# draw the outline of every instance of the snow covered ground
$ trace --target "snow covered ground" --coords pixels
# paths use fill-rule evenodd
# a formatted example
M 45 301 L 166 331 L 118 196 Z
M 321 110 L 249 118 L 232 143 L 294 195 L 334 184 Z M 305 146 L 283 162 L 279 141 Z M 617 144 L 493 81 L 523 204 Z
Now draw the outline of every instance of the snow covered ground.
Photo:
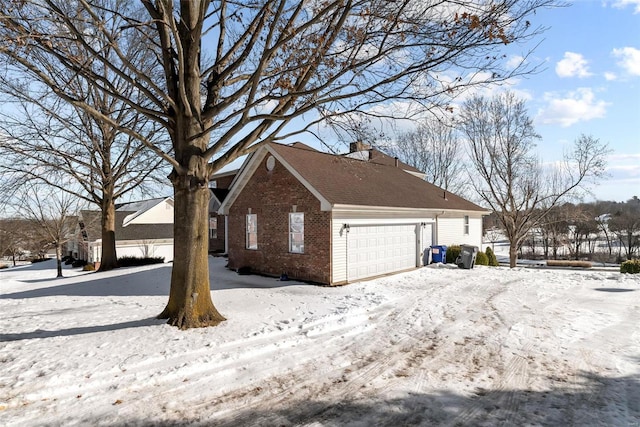
M 240 276 L 224 268 L 224 258 L 210 258 L 212 295 L 216 307 L 229 319 L 218 327 L 181 331 L 153 318 L 166 304 L 171 266 L 163 265 L 121 269 L 105 273 L 84 273 L 66 268 L 64 278 L 55 280 L 55 261 L 0 271 L 0 424 L 7 426 L 107 425 L 324 426 L 482 426 L 507 425 L 640 426 L 640 275 L 623 275 L 615 271 L 588 271 L 477 267 L 470 271 L 439 265 L 334 289 L 255 276 Z

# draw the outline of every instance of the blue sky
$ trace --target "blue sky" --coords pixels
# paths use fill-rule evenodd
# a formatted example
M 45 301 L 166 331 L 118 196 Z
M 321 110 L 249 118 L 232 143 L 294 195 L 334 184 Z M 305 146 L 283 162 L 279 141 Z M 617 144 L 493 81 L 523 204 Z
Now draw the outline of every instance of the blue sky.
M 534 27 L 540 26 L 547 27 L 546 32 L 526 45 L 510 45 L 505 48 L 509 60 L 516 60 L 537 45 L 529 60 L 541 67 L 538 73 L 513 80 L 508 88 L 525 100 L 536 129 L 542 138 L 536 148 L 543 161 L 550 162 L 561 160 L 564 150 L 569 149 L 574 141 L 583 134 L 592 136 L 608 144 L 612 151 L 608 161 L 608 178 L 596 186 L 590 186 L 592 193 L 584 201 L 601 200 L 625 201 L 635 196 L 640 196 L 640 0 L 576 0 L 563 7 L 539 10 L 529 19 Z M 307 133 L 293 137 L 324 150 L 316 139 Z M 317 129 L 323 140 L 331 146 L 336 141 L 336 135 Z M 239 167 L 241 161 L 236 161 L 222 169 L 226 170 Z M 489 89 L 486 94 L 506 88 L 505 87 Z
M 602 200 L 625 201 L 640 194 L 640 0 L 578 0 L 563 7 L 539 10 L 529 19 L 534 27 L 541 26 L 547 28 L 543 35 L 524 45 L 510 45 L 506 47 L 507 61 L 517 62 L 535 46 L 534 52 L 527 60 L 540 66 L 537 73 L 511 80 L 508 85 L 480 90 L 483 95 L 492 96 L 496 91 L 509 89 L 525 100 L 536 130 L 542 136 L 535 150 L 544 162 L 555 162 L 561 160 L 564 152 L 583 134 L 594 137 L 607 144 L 612 151 L 608 158 L 608 177 L 597 185 L 588 185 L 591 194 L 586 195 L 584 201 Z M 322 149 L 315 139 L 297 135 L 298 139 Z M 401 132 L 410 130 L 414 124 L 395 122 Z M 336 137 L 330 132 L 321 136 L 330 146 Z
M 640 0 L 612 1 L 587 0 L 574 2 L 567 7 L 540 11 L 531 19 L 533 23 L 549 27 L 531 60 L 543 62 L 543 71 L 516 82 L 512 88 L 525 98 L 537 131 L 542 137 L 537 151 L 546 162 L 561 158 L 563 149 L 582 134 L 591 135 L 609 144 L 613 152 L 609 158 L 609 178 L 598 186 L 592 188 L 593 195 L 589 199 L 625 201 L 640 193 Z

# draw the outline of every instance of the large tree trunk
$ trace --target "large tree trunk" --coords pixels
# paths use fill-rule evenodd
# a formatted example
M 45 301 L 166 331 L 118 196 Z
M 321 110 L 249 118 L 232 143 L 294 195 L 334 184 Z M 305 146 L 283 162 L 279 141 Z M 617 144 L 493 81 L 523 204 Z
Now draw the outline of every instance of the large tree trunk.
M 107 271 L 118 267 L 116 249 L 115 224 L 115 203 L 113 199 L 105 194 L 103 197 L 102 208 L 101 226 L 102 246 L 102 258 L 101 256 L 99 271 Z
M 226 319 L 215 309 L 211 298 L 208 263 L 208 208 L 210 192 L 206 184 L 207 178 L 197 179 L 193 176 L 172 177 L 174 188 L 174 254 L 170 294 L 168 304 L 158 318 L 167 319 L 169 324 L 184 329 L 198 327 L 215 326 Z
M 57 278 L 63 277 L 62 270 L 62 249 L 60 244 L 56 244 L 55 248 L 56 252 L 57 272 Z
M 202 30 L 203 9 L 198 2 L 180 1 L 180 20 L 177 30 L 183 51 L 184 63 L 181 67 L 182 76 L 175 75 L 172 69 L 166 69 L 169 91 L 178 108 L 172 110 L 174 123 L 170 130 L 175 158 L 180 167 L 175 167 L 170 176 L 174 189 L 174 255 L 169 300 L 164 310 L 158 317 L 168 319 L 168 323 L 183 329 L 198 327 L 215 326 L 226 319 L 215 309 L 211 298 L 208 262 L 208 228 L 209 218 L 208 207 L 210 196 L 208 185 L 209 172 L 206 158 L 203 154 L 209 144 L 211 119 L 200 116 L 202 97 L 200 66 L 200 46 Z M 219 94 L 208 93 L 213 97 Z
M 518 247 L 517 242 L 514 241 L 510 241 L 509 254 L 509 262 L 510 268 L 515 268 L 517 264 L 517 255 Z

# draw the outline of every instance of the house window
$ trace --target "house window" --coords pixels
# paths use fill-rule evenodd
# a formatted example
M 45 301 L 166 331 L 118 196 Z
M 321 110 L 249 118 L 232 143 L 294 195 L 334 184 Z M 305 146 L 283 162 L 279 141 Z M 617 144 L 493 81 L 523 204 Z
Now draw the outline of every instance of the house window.
M 215 216 L 211 216 L 209 220 L 209 235 L 210 239 L 215 239 L 218 237 L 217 234 L 217 228 L 218 218 Z
M 464 217 L 464 233 L 465 235 L 469 235 L 469 217 L 470 216 L 466 215 Z
M 289 213 L 289 251 L 292 253 L 304 253 L 304 213 L 295 212 L 293 213 Z
M 258 249 L 257 238 L 257 214 L 246 214 L 246 248 L 256 250 Z

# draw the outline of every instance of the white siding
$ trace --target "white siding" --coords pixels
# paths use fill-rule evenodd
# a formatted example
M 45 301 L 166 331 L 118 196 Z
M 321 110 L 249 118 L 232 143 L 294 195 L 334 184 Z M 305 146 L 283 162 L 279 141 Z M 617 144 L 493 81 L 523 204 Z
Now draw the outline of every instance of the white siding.
M 347 239 L 346 232 L 343 226 L 344 223 L 339 220 L 334 219 L 332 222 L 332 256 L 331 260 L 332 272 L 332 283 L 339 283 L 346 282 L 347 278 Z
M 116 252 L 118 257 L 129 256 L 141 258 L 142 257 L 164 257 L 164 262 L 169 262 L 173 260 L 173 241 L 164 240 L 166 241 L 157 241 L 153 242 L 145 241 L 132 241 L 116 242 Z
M 116 241 L 116 251 L 117 257 L 121 257 L 128 256 L 140 258 L 145 257 L 164 257 L 164 262 L 169 262 L 173 260 L 173 239 L 165 239 L 154 241 Z M 100 261 L 102 254 L 101 240 L 89 243 L 88 257 L 87 261 L 90 263 Z
M 425 260 L 423 256 L 424 256 L 424 249 L 425 249 L 435 244 L 435 223 L 426 223 L 422 228 L 422 235 L 421 240 L 419 244 L 419 265 L 426 265 L 430 262 L 429 258 Z M 430 251 L 426 252 L 429 256 Z
M 458 217 L 450 218 L 438 218 L 437 223 L 437 244 L 447 246 L 465 244 L 481 247 L 482 237 L 482 219 L 479 215 L 478 217 L 470 216 L 469 221 L 469 234 L 464 234 L 464 215 Z
M 482 248 L 482 233 L 483 235 L 482 226 L 483 222 L 481 217 L 470 217 L 470 230 L 468 238 L 463 244 L 468 244 L 476 246 L 480 249 Z

